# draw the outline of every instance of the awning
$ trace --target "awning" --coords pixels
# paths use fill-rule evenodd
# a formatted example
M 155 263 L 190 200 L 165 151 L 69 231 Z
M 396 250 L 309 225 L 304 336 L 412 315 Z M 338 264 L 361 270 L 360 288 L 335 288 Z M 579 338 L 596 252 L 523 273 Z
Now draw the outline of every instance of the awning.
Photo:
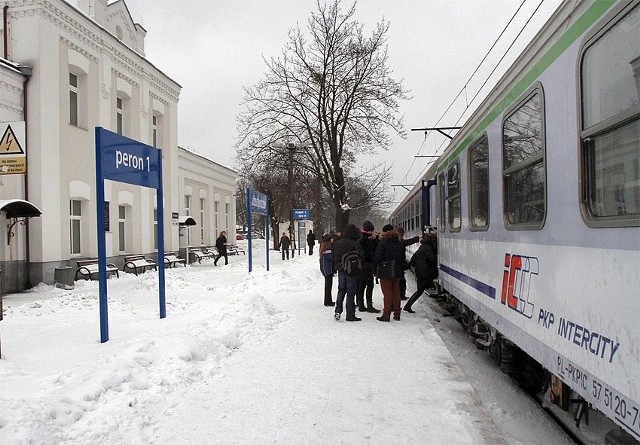
M 179 225 L 189 226 L 193 226 L 197 224 L 194 218 L 190 216 L 181 216 L 179 219 Z
M 9 220 L 11 218 L 30 217 L 39 217 L 42 213 L 37 207 L 28 201 L 20 199 L 12 199 L 10 200 L 0 200 L 0 210 L 6 212 L 6 216 Z

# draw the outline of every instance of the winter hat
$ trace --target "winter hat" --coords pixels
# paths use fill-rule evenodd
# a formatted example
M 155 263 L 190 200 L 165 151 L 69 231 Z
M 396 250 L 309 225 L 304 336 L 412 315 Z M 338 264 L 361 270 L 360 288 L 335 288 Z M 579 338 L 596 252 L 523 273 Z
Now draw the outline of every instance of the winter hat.
M 330 233 L 325 233 L 322 237 L 322 241 L 326 241 L 331 240 L 332 236 Z
M 372 232 L 374 229 L 374 225 L 371 221 L 367 220 L 365 220 L 362 225 L 362 227 L 363 231 L 370 232 Z
M 387 225 L 383 226 L 382 230 L 383 232 L 387 232 L 393 230 L 393 225 L 389 224 L 385 224 Z

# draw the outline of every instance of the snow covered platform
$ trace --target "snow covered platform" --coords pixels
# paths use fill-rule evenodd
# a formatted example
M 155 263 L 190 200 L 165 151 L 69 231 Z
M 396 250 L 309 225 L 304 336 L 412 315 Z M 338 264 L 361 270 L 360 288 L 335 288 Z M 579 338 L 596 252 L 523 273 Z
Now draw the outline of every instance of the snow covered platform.
M 301 255 L 284 262 L 272 251 L 270 273 L 263 269 L 264 245 L 254 249 L 254 272 L 247 274 L 247 256 L 229 257 L 229 266 L 166 269 L 167 319 L 158 318 L 157 272 L 125 276 L 108 282 L 110 342 L 99 344 L 98 282 L 79 282 L 73 291 L 42 285 L 27 293 L 4 296 L 5 318 L 0 323 L 3 356 L 0 362 L 0 444 L 43 443 L 157 443 L 166 444 L 221 443 L 227 444 L 298 443 L 331 444 L 415 443 L 500 444 L 505 442 L 433 326 L 420 313 L 403 315 L 401 322 L 379 323 L 375 314 L 362 313 L 360 322 L 334 321 L 333 309 L 322 306 L 323 283 L 316 256 Z M 378 287 L 373 302 L 382 306 Z

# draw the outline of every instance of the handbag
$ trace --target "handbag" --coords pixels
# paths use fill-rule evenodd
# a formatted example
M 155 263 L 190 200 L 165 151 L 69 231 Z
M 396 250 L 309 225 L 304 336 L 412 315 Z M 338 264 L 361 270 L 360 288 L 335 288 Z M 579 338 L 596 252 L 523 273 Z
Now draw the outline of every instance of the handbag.
M 396 260 L 390 260 L 388 261 L 382 261 L 378 263 L 376 273 L 376 277 L 380 279 L 392 279 L 397 278 L 396 273 Z

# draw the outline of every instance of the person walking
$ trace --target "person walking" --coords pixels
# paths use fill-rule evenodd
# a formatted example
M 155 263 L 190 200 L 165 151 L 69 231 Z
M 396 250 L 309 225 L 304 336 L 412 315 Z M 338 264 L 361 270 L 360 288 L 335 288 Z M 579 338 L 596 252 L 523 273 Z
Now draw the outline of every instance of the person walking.
M 290 238 L 286 235 L 286 232 L 282 232 L 282 235 L 280 239 L 280 247 L 282 254 L 282 259 L 284 262 L 285 258 L 285 253 L 287 261 L 289 258 L 289 252 L 291 244 Z
M 356 296 L 356 302 L 360 312 L 379 313 L 381 311 L 373 306 L 372 300 L 374 285 L 374 280 L 372 266 L 373 258 L 379 241 L 372 222 L 366 219 L 362 225 L 360 244 L 363 250 L 362 267 L 362 271 L 358 285 Z M 365 304 L 365 293 L 366 295 L 366 307 Z
M 217 239 L 215 244 L 218 254 L 214 260 L 214 266 L 216 266 L 219 259 L 224 256 L 226 266 L 228 264 L 227 243 L 226 232 L 222 231 Z
M 312 229 L 310 229 L 306 239 L 307 240 L 307 244 L 309 248 L 309 255 L 312 255 L 313 253 L 313 246 L 314 248 L 316 238 L 314 233 L 313 233 Z
M 362 249 L 359 242 L 360 232 L 358 228 L 353 224 L 348 224 L 342 233 L 342 237 L 334 242 L 332 250 L 334 263 L 338 272 L 338 290 L 336 302 L 334 318 L 339 321 L 343 309 L 343 305 L 346 295 L 346 321 L 359 321 L 362 319 L 355 315 L 355 296 L 361 271 L 361 259 L 363 255 Z M 356 263 L 351 267 L 351 261 L 356 255 L 360 258 L 355 262 L 360 262 L 360 269 L 358 272 Z M 348 259 L 345 255 L 351 252 L 356 252 L 349 255 L 349 265 L 343 264 L 343 259 Z M 349 267 L 352 270 L 345 270 L 345 266 Z
M 419 297 L 423 294 L 425 290 L 430 288 L 434 285 L 433 281 L 438 275 L 437 252 L 437 239 L 435 234 L 425 234 L 421 240 L 421 245 L 411 258 L 409 265 L 414 268 L 416 278 L 417 290 L 408 300 L 404 307 L 405 312 L 414 313 L 412 306 Z
M 377 317 L 377 321 L 389 322 L 392 310 L 393 308 L 394 316 L 394 320 L 400 321 L 401 304 L 400 295 L 400 278 L 404 272 L 403 265 L 405 261 L 405 248 L 400 241 L 399 233 L 394 229 L 392 225 L 388 224 L 383 227 L 383 232 L 380 236 L 380 241 L 376 249 L 372 265 L 377 277 L 378 277 L 383 295 L 383 311 L 381 316 Z
M 332 299 L 332 285 L 335 272 L 332 250 L 333 239 L 331 234 L 324 234 L 319 247 L 320 263 L 320 270 L 324 277 L 324 307 L 331 307 L 335 306 L 335 303 Z

